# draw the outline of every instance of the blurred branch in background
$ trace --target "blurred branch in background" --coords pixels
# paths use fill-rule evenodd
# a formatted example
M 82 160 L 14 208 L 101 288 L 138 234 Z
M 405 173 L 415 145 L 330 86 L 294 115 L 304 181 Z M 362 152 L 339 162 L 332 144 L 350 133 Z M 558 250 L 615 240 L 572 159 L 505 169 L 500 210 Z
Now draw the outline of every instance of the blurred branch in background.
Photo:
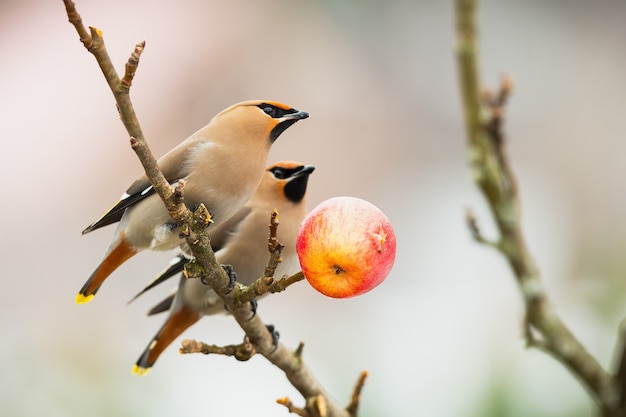
M 317 380 L 302 361 L 302 345 L 294 351 L 289 350 L 277 341 L 272 326 L 266 326 L 257 315 L 252 312 L 249 301 L 253 300 L 258 293 L 282 291 L 289 285 L 302 279 L 302 275 L 298 274 L 279 281 L 272 287 L 266 276 L 262 277 L 252 289 L 240 286 L 234 291 L 229 291 L 229 277 L 217 261 L 211 248 L 207 228 L 211 220 L 209 212 L 202 204 L 192 213 L 184 204 L 184 182 L 179 181 L 174 191 L 161 171 L 144 137 L 128 93 L 146 42 L 138 43 L 127 63 L 124 76 L 120 79 L 106 50 L 101 31 L 93 27 L 86 30 L 72 0 L 64 0 L 68 19 L 78 32 L 80 40 L 88 51 L 94 55 L 114 96 L 121 119 L 129 134 L 131 145 L 141 162 L 151 183 L 163 201 L 173 219 L 179 223 L 195 258 L 195 262 L 203 271 L 201 276 L 223 300 L 225 305 L 247 335 L 243 344 L 224 347 L 211 346 L 197 342 L 195 348 L 186 343 L 183 350 L 232 355 L 245 361 L 258 352 L 283 371 L 291 383 L 306 399 L 305 409 L 294 407 L 288 399 L 278 400 L 282 404 L 289 404 L 288 409 L 302 416 L 315 417 L 347 417 L 356 416 L 362 387 L 367 373 L 362 373 L 355 386 L 350 403 L 346 408 L 342 408 L 327 395 Z M 281 246 L 276 240 L 266 272 L 272 272 L 280 258 Z M 275 240 L 278 222 L 276 212 L 273 234 Z
M 475 0 L 456 0 L 457 59 L 467 139 L 468 157 L 472 177 L 486 199 L 500 236 L 495 242 L 483 237 L 472 213 L 468 213 L 468 225 L 476 241 L 494 247 L 505 257 L 515 275 L 525 306 L 524 333 L 529 346 L 537 348 L 553 356 L 575 375 L 595 400 L 601 415 L 608 417 L 624 416 L 625 410 L 623 405 L 624 395 L 619 392 L 620 380 L 603 368 L 594 357 L 589 354 L 556 313 L 545 292 L 539 272 L 527 247 L 524 235 L 521 229 L 519 195 L 516 181 L 504 148 L 503 117 L 506 103 L 512 90 L 512 83 L 508 77 L 503 78 L 498 92 L 481 92 L 478 62 L 478 50 Z M 621 359 L 619 376 L 623 377 L 625 365 Z M 618 349 L 622 350 L 621 341 Z

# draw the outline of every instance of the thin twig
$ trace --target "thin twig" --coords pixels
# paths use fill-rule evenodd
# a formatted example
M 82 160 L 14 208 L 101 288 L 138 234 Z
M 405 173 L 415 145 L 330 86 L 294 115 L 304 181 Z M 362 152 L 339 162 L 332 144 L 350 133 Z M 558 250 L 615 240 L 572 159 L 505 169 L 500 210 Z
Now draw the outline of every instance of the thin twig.
M 368 371 L 362 371 L 353 389 L 351 397 L 351 401 L 346 409 L 350 415 L 350 416 L 355 417 L 357 416 L 357 412 L 360 404 L 361 397 L 361 393 L 365 383 L 365 381 L 368 376 Z
M 277 280 L 271 277 L 261 277 L 249 286 L 239 285 L 236 289 L 236 299 L 239 304 L 247 302 L 269 293 L 278 293 L 284 291 L 290 286 L 305 279 L 303 272 L 300 271 L 290 276 L 284 276 Z
M 478 222 L 472 210 L 468 209 L 466 211 L 466 222 L 472 236 L 476 242 L 489 246 L 496 248 L 498 247 L 498 243 L 490 240 L 484 237 L 478 225 Z
M 246 286 L 240 284 L 235 290 L 234 297 L 238 303 L 246 303 L 251 301 L 268 293 L 275 293 L 282 292 L 291 285 L 304 279 L 304 276 L 301 271 L 293 275 L 281 277 L 280 279 L 275 279 L 274 275 L 277 267 L 282 260 L 281 256 L 284 246 L 278 241 L 277 237 L 279 222 L 279 214 L 277 210 L 273 210 L 270 217 L 268 241 L 268 249 L 270 256 L 263 275 L 250 285 Z
M 265 282 L 271 284 L 273 280 L 276 268 L 282 260 L 281 256 L 284 248 L 284 245 L 279 242 L 277 236 L 279 223 L 279 213 L 275 208 L 271 214 L 270 218 L 268 242 L 268 250 L 270 254 L 270 258 L 264 272 Z
M 539 272 L 528 250 L 521 227 L 518 188 L 509 160 L 504 151 L 504 135 L 502 131 L 504 107 L 511 93 L 512 82 L 505 77 L 497 94 L 490 93 L 481 97 L 479 80 L 476 23 L 476 5 L 474 0 L 456 0 L 458 66 L 462 100 L 465 117 L 469 161 L 474 180 L 486 198 L 500 235 L 496 247 L 507 260 L 519 285 L 526 309 L 526 335 L 528 344 L 549 353 L 559 361 L 579 379 L 594 399 L 604 416 L 617 416 L 615 412 L 618 396 L 612 376 L 606 372 L 594 357 L 590 355 L 555 312 L 542 285 Z M 477 240 L 482 241 L 474 218 L 469 223 L 473 235 Z
M 299 359 L 302 357 L 304 346 L 304 342 L 300 342 L 294 353 L 295 358 Z
M 121 81 L 122 86 L 127 89 L 130 89 L 134 77 L 139 64 L 140 57 L 145 47 L 145 40 L 144 42 L 138 43 L 135 48 L 127 62 L 125 66 L 125 73 Z
M 269 229 L 268 246 L 269 253 L 273 253 L 282 250 L 281 245 L 278 241 L 277 236 L 279 223 L 279 212 L 275 209 L 271 212 L 270 219 Z M 265 275 L 268 276 L 273 276 L 273 273 Z
M 293 403 L 288 397 L 284 397 L 276 400 L 277 403 L 282 405 L 286 407 L 289 412 L 290 413 L 295 414 L 302 417 L 308 417 L 308 413 L 305 409 L 297 407 Z
M 234 357 L 240 361 L 248 361 L 256 352 L 255 348 L 248 338 L 246 337 L 243 343 L 235 345 L 219 346 L 215 345 L 211 345 L 191 339 L 182 340 L 181 347 L 178 352 L 182 354 L 201 353 L 206 355 L 211 354 L 217 354 Z
M 290 276 L 285 276 L 279 279 L 274 281 L 270 286 L 269 284 L 268 292 L 273 293 L 282 292 L 290 286 L 300 281 L 304 280 L 305 277 L 301 270 L 300 271 Z

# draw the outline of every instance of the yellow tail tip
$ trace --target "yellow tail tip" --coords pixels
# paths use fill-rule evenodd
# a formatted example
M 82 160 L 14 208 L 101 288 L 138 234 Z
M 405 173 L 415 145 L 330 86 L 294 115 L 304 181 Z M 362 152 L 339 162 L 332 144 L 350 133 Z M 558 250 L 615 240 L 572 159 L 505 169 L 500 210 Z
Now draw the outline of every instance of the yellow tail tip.
M 84 304 L 90 302 L 95 295 L 96 294 L 83 295 L 85 294 L 78 293 L 75 299 L 75 303 L 78 304 Z
M 136 364 L 133 366 L 132 373 L 140 376 L 144 376 L 148 374 L 150 372 L 151 368 L 145 368 L 141 367 Z

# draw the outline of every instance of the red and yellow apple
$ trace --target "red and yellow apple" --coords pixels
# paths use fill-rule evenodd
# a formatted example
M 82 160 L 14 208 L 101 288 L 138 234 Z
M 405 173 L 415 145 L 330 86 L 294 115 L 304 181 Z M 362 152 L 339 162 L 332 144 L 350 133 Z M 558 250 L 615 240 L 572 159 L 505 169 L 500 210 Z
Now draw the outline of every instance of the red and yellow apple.
M 396 251 L 396 238 L 391 224 L 386 216 L 370 202 L 358 198 L 345 196 L 332 198 L 321 203 L 306 216 L 300 227 L 296 244 L 296 249 L 303 274 L 312 287 L 323 294 L 335 298 L 345 298 L 360 295 L 371 290 L 378 285 L 387 277 L 394 263 Z

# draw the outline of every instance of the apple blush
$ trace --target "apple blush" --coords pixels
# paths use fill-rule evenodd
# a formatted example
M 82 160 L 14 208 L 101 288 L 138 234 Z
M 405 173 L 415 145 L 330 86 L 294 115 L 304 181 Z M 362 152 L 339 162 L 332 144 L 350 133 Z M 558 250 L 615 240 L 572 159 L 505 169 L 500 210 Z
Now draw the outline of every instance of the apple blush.
M 321 203 L 306 216 L 300 227 L 296 244 L 296 249 L 303 274 L 312 287 L 321 293 L 334 298 L 346 298 L 364 294 L 379 285 L 388 275 L 394 263 L 396 251 L 396 238 L 391 224 L 386 216 L 372 203 L 358 198 L 342 196 L 329 199 Z

